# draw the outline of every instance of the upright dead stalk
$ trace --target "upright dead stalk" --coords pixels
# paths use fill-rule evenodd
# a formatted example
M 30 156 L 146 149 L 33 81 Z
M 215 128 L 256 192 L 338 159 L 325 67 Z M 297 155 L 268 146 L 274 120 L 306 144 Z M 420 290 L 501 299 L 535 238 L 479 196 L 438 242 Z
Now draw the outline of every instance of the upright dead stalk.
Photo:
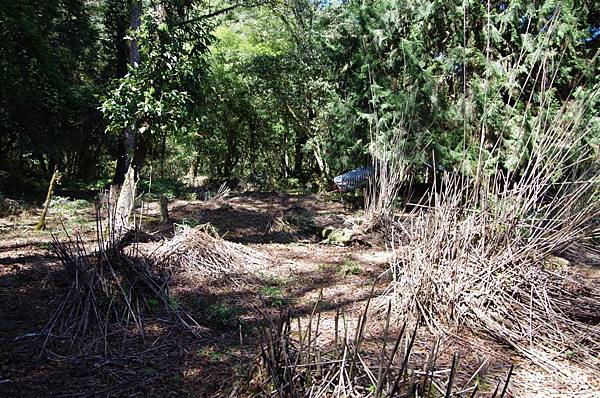
M 353 321 L 338 309 L 334 325 L 328 324 L 328 320 L 320 314 L 320 304 L 318 300 L 309 314 L 308 320 L 292 319 L 290 312 L 282 310 L 277 319 L 267 311 L 259 310 L 264 319 L 260 332 L 260 361 L 249 377 L 251 386 L 243 386 L 244 381 L 234 387 L 234 391 L 244 391 L 249 396 L 263 395 L 283 397 L 408 397 L 412 398 L 436 396 L 455 397 L 475 397 L 478 387 L 474 381 L 481 369 L 482 365 L 461 389 L 456 388 L 458 369 L 458 356 L 454 355 L 450 368 L 443 368 L 440 363 L 440 344 L 435 343 L 422 369 L 412 360 L 418 328 L 409 333 L 406 324 L 393 333 L 390 329 L 391 307 L 385 314 L 385 329 L 382 341 L 375 346 L 372 341 L 368 348 L 363 344 L 367 339 L 367 324 L 368 303 L 359 318 Z M 510 379 L 510 375 L 497 385 L 502 387 L 501 394 L 494 396 L 505 397 Z M 336 334 L 332 342 L 323 331 L 333 326 Z

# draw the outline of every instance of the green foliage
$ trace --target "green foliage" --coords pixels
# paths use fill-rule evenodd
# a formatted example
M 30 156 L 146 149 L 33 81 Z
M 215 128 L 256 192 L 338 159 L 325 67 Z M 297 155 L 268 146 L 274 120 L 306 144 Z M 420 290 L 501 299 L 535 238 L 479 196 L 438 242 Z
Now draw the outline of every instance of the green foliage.
M 53 250 L 53 247 L 51 242 L 45 241 L 47 242 L 36 242 L 35 241 L 34 246 L 45 251 L 50 252 Z
M 593 53 L 587 52 L 582 37 L 589 24 L 585 10 L 568 3 L 543 2 L 538 4 L 510 2 L 506 9 L 492 3 L 488 10 L 485 3 L 454 1 L 415 2 L 399 8 L 394 1 L 374 1 L 370 7 L 351 6 L 346 9 L 352 19 L 358 17 L 359 23 L 339 24 L 339 35 L 356 38 L 355 46 L 360 48 L 349 62 L 339 68 L 362 86 L 363 98 L 356 99 L 356 90 L 347 99 L 372 128 L 386 136 L 398 128 L 407 130 L 408 141 L 403 143 L 415 166 L 423 165 L 433 149 L 436 163 L 468 175 L 476 175 L 479 158 L 483 156 L 486 173 L 493 173 L 496 159 L 504 169 L 518 173 L 532 152 L 532 135 L 541 117 L 549 120 L 569 98 L 570 92 L 576 93 L 575 81 L 586 85 L 588 93 L 596 91 L 593 77 L 586 65 Z M 536 84 L 537 77 L 530 72 L 541 69 L 554 78 L 551 89 Z M 539 115 L 533 112 L 541 106 L 548 108 L 548 115 Z M 370 108 L 361 110 L 359 104 L 370 101 Z M 522 21 L 530 21 L 527 27 Z
M 198 220 L 190 218 L 183 218 L 181 221 L 181 225 L 186 226 L 192 228 L 202 225 L 202 222 Z
M 66 197 L 57 196 L 53 196 L 50 205 L 51 208 L 59 209 L 67 212 L 74 213 L 80 210 L 84 210 L 89 209 L 92 207 L 91 203 L 85 200 L 79 199 L 73 199 Z
M 155 313 L 158 312 L 159 308 L 159 303 L 158 299 L 154 298 L 149 298 L 146 302 L 150 311 Z
M 306 170 L 318 180 L 369 162 L 372 139 L 379 148 L 393 136 L 401 137 L 396 142 L 417 178 L 424 178 L 430 163 L 474 176 L 481 156 L 487 174 L 493 173 L 497 159 L 503 168 L 518 173 L 530 156 L 533 131 L 541 116 L 531 112 L 542 98 L 548 106 L 547 118 L 556 112 L 568 97 L 578 76 L 582 91 L 588 93 L 596 89 L 590 84 L 595 78 L 586 65 L 593 55 L 581 39 L 592 20 L 587 16 L 594 12 L 565 3 L 558 6 L 551 1 L 533 5 L 511 2 L 505 10 L 501 4 L 490 4 L 490 10 L 481 2 L 416 2 L 399 7 L 395 1 L 375 0 L 367 6 L 358 1 L 320 5 L 316 2 L 298 0 L 274 7 L 272 11 L 250 10 L 236 14 L 217 29 L 217 40 L 211 58 L 210 85 L 214 91 L 205 121 L 212 134 L 205 134 L 198 140 L 199 152 L 207 162 L 201 169 L 210 174 L 239 176 L 269 186 L 266 175 L 275 176 L 285 190 L 306 183 Z M 548 75 L 555 75 L 552 90 L 542 91 L 529 72 L 543 65 Z M 533 21 L 525 27 L 523 21 Z
M 98 55 L 99 33 L 91 20 L 91 14 L 94 10 L 89 3 L 81 0 L 51 0 L 42 2 L 31 0 L 17 2 L 3 2 L 0 6 L 0 19 L 2 23 L 0 34 L 0 95 L 0 184 L 11 191 L 22 190 L 35 179 L 47 180 L 56 166 L 68 175 L 86 175 L 95 174 L 95 168 L 103 159 L 103 126 L 94 97 L 98 92 L 98 77 L 94 71 L 100 62 Z
M 234 326 L 237 324 L 240 313 L 240 309 L 223 302 L 220 302 L 212 304 L 207 304 L 204 300 L 200 300 L 199 305 L 201 313 L 201 319 L 209 324 L 212 324 L 218 327 L 229 327 Z
M 600 139 L 600 120 L 597 114 L 599 65 L 595 57 L 600 39 L 590 39 L 590 27 L 596 27 L 600 11 L 596 2 L 541 2 L 418 1 L 399 4 L 391 0 L 324 2 L 317 0 L 294 0 L 255 7 L 234 7 L 231 12 L 213 15 L 215 4 L 174 0 L 143 3 L 141 28 L 130 31 L 132 6 L 129 0 L 82 1 L 76 0 L 25 1 L 0 5 L 1 34 L 0 63 L 0 129 L 0 183 L 8 189 L 34 192 L 33 186 L 42 187 L 56 165 L 65 175 L 65 183 L 85 188 L 102 188 L 114 174 L 116 159 L 123 159 L 124 130 L 135 132 L 140 164 L 152 166 L 142 171 L 142 177 L 178 180 L 199 174 L 244 180 L 251 187 L 292 190 L 327 189 L 332 176 L 398 151 L 417 181 L 431 173 L 431 165 L 473 176 L 509 172 L 519 176 L 535 150 L 540 131 L 549 128 L 548 120 L 567 125 L 575 120 L 588 130 L 572 152 L 588 151 L 597 156 Z M 139 65 L 128 65 L 128 48 L 134 41 L 140 53 Z M 175 187 L 164 189 L 167 195 L 184 197 L 190 192 Z M 572 103 L 585 98 L 588 109 L 580 116 Z M 216 5 L 226 8 L 232 3 L 223 0 Z
M 274 286 L 264 286 L 259 289 L 259 292 L 265 301 L 267 305 L 271 307 L 278 308 L 283 306 L 285 302 L 283 291 L 280 287 Z
M 350 274 L 353 275 L 358 275 L 362 274 L 363 271 L 361 267 L 355 262 L 352 259 L 348 258 L 346 259 L 345 259 L 342 265 L 341 270 L 346 275 Z
M 125 76 L 113 82 L 112 88 L 102 102 L 102 111 L 108 122 L 107 132 L 114 134 L 115 138 L 120 137 L 125 129 L 130 129 L 136 132 L 139 141 L 143 139 L 147 146 L 157 146 L 162 141 L 162 158 L 165 154 L 165 142 L 167 136 L 180 135 L 184 136 L 196 131 L 199 120 L 197 110 L 207 94 L 203 83 L 207 68 L 205 57 L 212 37 L 209 23 L 199 21 L 192 23 L 185 22 L 183 17 L 164 11 L 166 15 L 162 16 L 155 8 L 148 8 L 142 17 L 141 27 L 134 32 L 129 32 L 129 39 L 135 41 L 140 55 L 140 64 L 130 68 Z M 192 9 L 185 17 L 186 21 L 195 17 Z
M 213 347 L 208 347 L 204 346 L 199 348 L 196 352 L 197 356 L 203 359 L 207 359 L 213 361 L 219 361 L 223 360 L 224 356 L 224 352 L 218 351 Z
M 258 292 L 264 301 L 267 306 L 275 308 L 279 308 L 285 305 L 288 301 L 284 294 L 284 288 L 287 283 L 285 280 L 277 276 L 272 275 L 270 276 L 263 276 L 263 283 L 264 285 L 259 288 Z
M 327 273 L 331 272 L 339 274 L 346 276 L 350 274 L 351 275 L 359 275 L 363 273 L 363 269 L 354 261 L 350 258 L 346 258 L 343 262 L 335 264 L 320 264 L 318 269 L 322 272 Z
M 170 200 L 177 198 L 184 199 L 188 197 L 192 192 L 191 188 L 186 185 L 181 181 L 170 179 L 156 179 L 152 180 L 146 179 L 142 179 L 139 183 L 138 188 L 148 200 L 157 200 L 162 194 Z

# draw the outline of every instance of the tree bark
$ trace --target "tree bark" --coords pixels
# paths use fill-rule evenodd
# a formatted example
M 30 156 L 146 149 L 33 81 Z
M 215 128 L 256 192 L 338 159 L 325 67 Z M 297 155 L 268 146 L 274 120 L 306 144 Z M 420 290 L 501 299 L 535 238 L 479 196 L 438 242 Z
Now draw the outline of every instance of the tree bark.
M 112 184 L 120 186 L 124 183 L 125 177 L 127 170 L 128 165 L 127 164 L 127 151 L 124 140 L 119 140 L 118 151 L 118 156 L 115 171 Z
M 130 223 L 129 221 L 135 205 L 135 199 L 137 182 L 134 169 L 130 166 L 125 176 L 124 182 L 120 190 L 116 205 L 114 222 L 112 226 L 114 229 L 115 236 L 119 236 L 126 232 L 130 228 Z
M 192 182 L 193 183 L 197 175 L 198 163 L 198 157 L 199 157 L 198 153 L 195 149 L 193 152 L 192 158 L 189 169 L 188 170 L 187 176 Z
M 301 129 L 296 139 L 295 146 L 294 168 L 293 172 L 294 176 L 300 180 L 302 180 L 304 175 L 303 170 L 304 154 L 303 150 L 308 140 L 308 136 L 305 131 Z

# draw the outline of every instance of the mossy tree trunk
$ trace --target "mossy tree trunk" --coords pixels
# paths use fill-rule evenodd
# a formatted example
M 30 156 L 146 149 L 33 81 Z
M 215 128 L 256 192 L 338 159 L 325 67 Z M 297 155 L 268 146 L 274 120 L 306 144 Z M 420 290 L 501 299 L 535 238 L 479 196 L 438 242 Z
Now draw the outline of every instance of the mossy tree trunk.
M 54 191 L 60 180 L 61 175 L 57 168 L 56 168 L 51 178 L 47 195 L 43 210 L 39 220 L 35 227 L 36 231 L 44 230 L 46 227 L 46 218 L 48 211 L 53 195 Z

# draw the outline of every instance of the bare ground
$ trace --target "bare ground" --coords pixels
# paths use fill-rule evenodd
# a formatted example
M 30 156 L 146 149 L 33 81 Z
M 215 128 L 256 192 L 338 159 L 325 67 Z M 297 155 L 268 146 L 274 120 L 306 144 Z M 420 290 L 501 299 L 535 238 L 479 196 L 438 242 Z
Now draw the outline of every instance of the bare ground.
M 256 361 L 256 325 L 261 320 L 256 308 L 264 305 L 258 297 L 262 296 L 274 314 L 282 307 L 290 308 L 294 315 L 306 318 L 320 296 L 323 325 L 331 324 L 337 308 L 345 309 L 349 318 L 360 313 L 375 283 L 374 293 L 382 294 L 387 286 L 389 256 L 380 237 L 371 236 L 346 248 L 322 244 L 320 232 L 324 227 L 340 227 L 353 222 L 357 215 L 345 205 L 310 196 L 249 193 L 236 195 L 223 203 L 175 200 L 170 205 L 172 222 L 158 224 L 156 204 L 144 207 L 143 224 L 148 231 L 170 236 L 175 224 L 195 225 L 209 223 L 226 239 L 249 246 L 269 256 L 272 262 L 262 275 L 260 284 L 233 284 L 227 279 L 214 279 L 209 283 L 178 286 L 175 295 L 205 329 L 198 338 L 165 319 L 151 320 L 143 332 L 132 327 L 117 338 L 72 343 L 69 339 L 52 338 L 47 343 L 38 335 L 67 292 L 68 286 L 58 260 L 52 253 L 49 232 L 32 232 L 38 210 L 34 209 L 18 217 L 0 219 L 0 397 L 79 396 L 225 396 L 235 381 L 250 374 Z M 600 397 L 600 379 L 593 371 L 571 362 L 564 363 L 563 372 L 547 373 L 518 357 L 507 348 L 467 331 L 458 331 L 453 335 L 443 336 L 440 367 L 448 367 L 454 352 L 460 354 L 459 382 L 464 383 L 481 366 L 478 378 L 484 397 L 492 392 L 497 382 L 505 376 L 511 363 L 515 364 L 515 375 L 509 389 L 510 396 L 537 397 L 557 396 Z M 62 215 L 67 230 L 78 229 L 89 242 L 95 238 L 92 206 Z M 435 337 L 423 329 L 419 331 L 413 362 L 415 368 L 423 367 Z M 381 317 L 375 311 L 367 329 L 367 343 L 375 348 L 381 344 Z M 53 233 L 64 234 L 55 212 L 48 221 Z M 589 278 L 598 278 L 598 268 L 588 267 L 584 271 Z M 323 327 L 324 339 L 332 331 Z

